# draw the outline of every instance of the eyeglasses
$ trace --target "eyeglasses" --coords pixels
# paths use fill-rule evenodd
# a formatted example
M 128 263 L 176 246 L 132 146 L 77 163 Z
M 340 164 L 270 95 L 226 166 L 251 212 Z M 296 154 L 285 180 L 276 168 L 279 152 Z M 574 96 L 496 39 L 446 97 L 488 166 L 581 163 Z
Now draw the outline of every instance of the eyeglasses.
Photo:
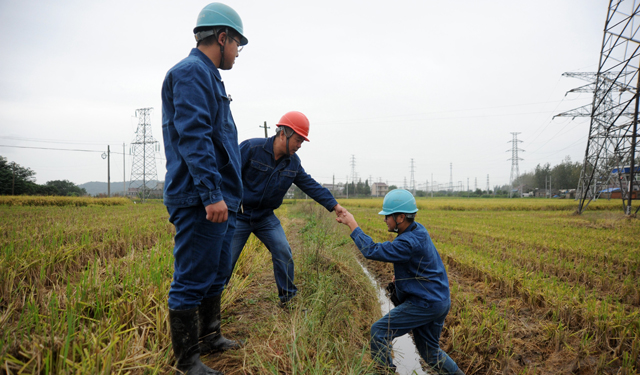
M 227 36 L 231 39 L 236 42 L 236 43 L 238 47 L 238 53 L 242 51 L 244 46 L 240 45 L 240 41 L 233 37 L 229 36 Z

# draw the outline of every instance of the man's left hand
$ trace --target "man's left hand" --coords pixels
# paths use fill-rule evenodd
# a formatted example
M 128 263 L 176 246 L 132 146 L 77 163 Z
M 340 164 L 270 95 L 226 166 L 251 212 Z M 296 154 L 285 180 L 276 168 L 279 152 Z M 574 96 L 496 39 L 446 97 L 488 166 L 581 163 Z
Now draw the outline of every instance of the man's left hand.
M 334 211 L 337 217 L 339 217 L 343 214 L 347 213 L 348 211 L 343 207 L 339 204 L 336 204 L 334 207 Z

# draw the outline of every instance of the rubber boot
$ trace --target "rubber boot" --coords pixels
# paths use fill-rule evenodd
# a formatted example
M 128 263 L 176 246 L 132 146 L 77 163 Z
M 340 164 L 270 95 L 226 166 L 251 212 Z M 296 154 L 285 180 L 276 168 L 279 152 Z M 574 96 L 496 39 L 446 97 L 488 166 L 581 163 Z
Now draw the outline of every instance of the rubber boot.
M 176 375 L 182 374 L 197 375 L 224 375 L 223 373 L 212 369 L 203 364 L 200 360 L 200 349 L 198 343 L 198 332 L 197 307 L 189 310 L 169 310 L 170 326 L 173 349 L 176 360 Z
M 460 369 L 458 369 L 454 375 L 465 375 L 465 373 Z
M 199 336 L 200 350 L 202 354 L 207 354 L 240 348 L 242 346 L 239 342 L 227 339 L 221 335 L 221 295 L 203 299 L 198 309 L 198 314 L 200 331 Z

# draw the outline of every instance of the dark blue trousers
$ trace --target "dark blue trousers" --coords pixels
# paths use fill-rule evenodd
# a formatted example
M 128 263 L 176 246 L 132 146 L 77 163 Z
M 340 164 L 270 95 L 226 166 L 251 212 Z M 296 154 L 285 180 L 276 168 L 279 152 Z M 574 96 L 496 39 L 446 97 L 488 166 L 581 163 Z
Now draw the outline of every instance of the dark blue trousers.
M 206 220 L 206 212 L 203 205 L 190 207 L 167 207 L 170 216 L 169 221 L 174 225 L 176 230 L 174 250 L 174 274 L 169 293 L 168 305 L 170 309 L 177 310 L 191 309 L 200 305 L 202 299 L 216 296 L 222 293 L 224 289 L 224 283 L 215 283 L 219 270 L 226 270 L 231 266 L 230 245 L 235 230 L 236 220 L 236 212 L 228 212 L 228 220 L 222 223 L 214 223 Z

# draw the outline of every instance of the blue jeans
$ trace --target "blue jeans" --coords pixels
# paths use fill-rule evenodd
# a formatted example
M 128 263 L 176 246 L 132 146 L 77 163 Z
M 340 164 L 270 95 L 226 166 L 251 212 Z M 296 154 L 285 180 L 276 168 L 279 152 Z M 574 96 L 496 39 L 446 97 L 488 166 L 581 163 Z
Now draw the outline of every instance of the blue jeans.
M 214 223 L 206 220 L 206 212 L 203 205 L 189 207 L 167 207 L 170 216 L 169 220 L 176 228 L 174 251 L 174 273 L 169 294 L 168 304 L 170 309 L 177 310 L 191 309 L 199 306 L 202 299 L 216 296 L 222 293 L 224 289 L 224 283 L 215 285 L 215 281 L 219 272 L 228 269 L 230 262 L 230 245 L 234 233 L 236 221 L 236 212 L 229 212 L 227 221 L 220 223 Z
M 371 353 L 373 358 L 383 366 L 394 367 L 391 356 L 392 340 L 412 331 L 416 347 L 420 355 L 431 368 L 441 374 L 454 374 L 458 369 L 457 365 L 439 346 L 439 341 L 444 322 L 450 308 L 450 299 L 432 304 L 427 308 L 413 305 L 410 301 L 406 301 L 393 309 L 385 316 L 372 325 L 371 332 Z
M 228 282 L 238 259 L 251 233 L 253 233 L 267 248 L 271 252 L 276 284 L 280 301 L 285 302 L 294 297 L 297 293 L 297 289 L 294 283 L 294 264 L 292 256 L 292 252 L 279 219 L 272 213 L 259 221 L 249 221 L 241 219 L 237 219 L 237 225 L 231 245 L 231 263 L 224 277 L 216 279 L 216 284 L 223 282 Z

